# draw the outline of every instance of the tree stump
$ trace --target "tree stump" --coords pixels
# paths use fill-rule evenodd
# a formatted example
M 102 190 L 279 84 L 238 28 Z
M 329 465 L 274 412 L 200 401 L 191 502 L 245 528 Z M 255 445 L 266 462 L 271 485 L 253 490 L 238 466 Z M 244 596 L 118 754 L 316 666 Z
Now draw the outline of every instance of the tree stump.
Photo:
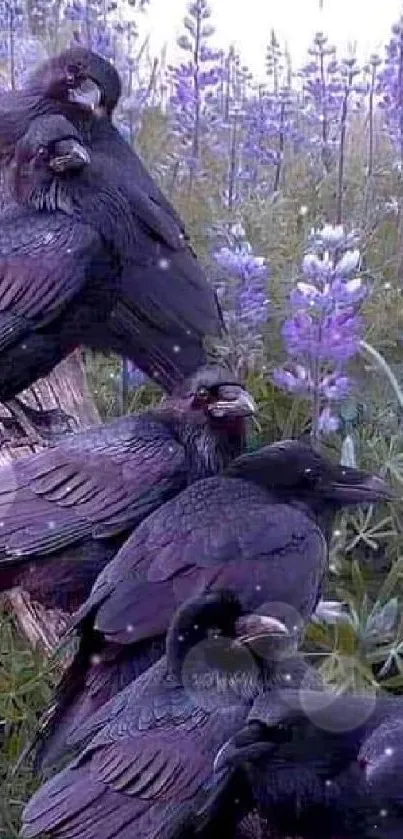
M 47 411 L 56 409 L 71 418 L 70 427 L 73 432 L 101 422 L 101 418 L 89 392 L 81 353 L 77 351 L 58 365 L 46 379 L 39 380 L 28 390 L 21 394 L 21 400 L 32 407 Z M 28 594 L 17 587 L 3 597 L 6 610 L 10 611 L 15 619 L 19 629 L 34 648 L 38 648 L 47 655 L 51 653 L 66 627 L 69 616 L 57 611 L 48 611 L 36 602 L 32 602 Z M 21 441 L 21 433 L 7 408 L 0 403 L 0 423 L 8 439 L 0 445 L 0 467 L 14 459 L 31 454 L 44 447 L 36 445 L 27 445 Z

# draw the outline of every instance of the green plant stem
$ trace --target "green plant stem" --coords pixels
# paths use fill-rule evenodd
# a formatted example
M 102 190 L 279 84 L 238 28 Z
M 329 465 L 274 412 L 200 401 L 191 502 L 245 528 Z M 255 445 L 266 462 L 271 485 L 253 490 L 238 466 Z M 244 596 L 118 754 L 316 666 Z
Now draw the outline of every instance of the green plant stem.
M 375 362 L 377 366 L 385 375 L 389 381 L 390 384 L 395 393 L 398 402 L 401 409 L 403 410 L 403 394 L 396 377 L 384 357 L 371 345 L 362 339 L 360 342 L 360 348 L 363 354 L 371 358 Z

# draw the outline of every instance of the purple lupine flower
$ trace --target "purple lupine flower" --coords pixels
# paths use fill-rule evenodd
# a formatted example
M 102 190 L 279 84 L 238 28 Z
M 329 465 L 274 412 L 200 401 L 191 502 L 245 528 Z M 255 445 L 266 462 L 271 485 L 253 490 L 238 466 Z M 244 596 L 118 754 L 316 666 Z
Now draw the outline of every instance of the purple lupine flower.
M 315 35 L 312 45 L 309 50 L 310 60 L 301 70 L 299 75 L 303 83 L 303 113 L 310 130 L 310 143 L 312 151 L 319 150 L 322 162 L 327 172 L 331 167 L 333 158 L 341 100 L 341 91 L 339 77 L 339 67 L 336 57 L 336 50 L 334 46 L 328 43 L 328 38 L 320 32 Z
M 397 152 L 397 161 L 400 171 L 403 172 L 403 93 L 401 80 L 403 76 L 403 15 L 392 28 L 391 38 L 386 48 L 386 57 L 383 69 L 378 75 L 377 91 L 381 98 L 380 105 L 385 113 L 387 134 Z
M 318 430 L 320 434 L 327 435 L 337 431 L 339 427 L 340 423 L 339 419 L 336 415 L 332 413 L 331 409 L 327 406 L 320 412 L 318 420 Z
M 342 89 L 341 111 L 339 127 L 338 160 L 337 201 L 337 207 L 336 216 L 338 224 L 340 225 L 342 218 L 344 187 L 345 150 L 346 146 L 347 122 L 351 100 L 354 94 L 361 91 L 361 86 L 357 85 L 356 78 L 360 72 L 355 57 L 350 57 L 341 61 L 340 70 Z
M 299 281 L 290 296 L 291 314 L 282 327 L 282 335 L 286 349 L 291 361 L 273 373 L 274 383 L 291 393 L 311 399 L 313 410 L 312 432 L 315 437 L 337 429 L 338 421 L 333 405 L 344 401 L 351 392 L 352 382 L 345 370 L 346 364 L 358 351 L 364 323 L 356 309 L 368 292 L 361 277 L 354 275 L 360 269 L 360 257 L 355 235 L 346 236 L 341 226 L 326 225 L 311 236 L 310 247 L 302 261 L 302 272 L 304 279 Z
M 309 370 L 304 365 L 295 363 L 289 363 L 282 368 L 278 368 L 273 371 L 272 378 L 274 383 L 280 388 L 297 395 L 305 396 L 313 391 L 313 381 Z
M 106 58 L 112 58 L 111 34 L 108 29 L 109 17 L 110 12 L 115 11 L 117 5 L 111 0 L 68 0 L 65 9 L 65 18 L 72 24 L 74 40 L 101 54 Z
M 277 192 L 282 181 L 285 155 L 288 145 L 296 147 L 300 141 L 300 133 L 297 127 L 297 100 L 290 88 L 282 87 L 271 94 L 262 88 L 244 104 L 243 137 L 241 154 L 242 166 L 242 179 L 250 194 L 258 192 L 264 194 Z M 274 168 L 274 175 L 270 177 L 270 173 Z
M 227 358 L 229 357 L 234 368 L 243 374 L 254 368 L 263 357 L 262 329 L 267 320 L 269 303 L 267 287 L 268 281 L 268 267 L 264 258 L 254 254 L 251 246 L 241 225 L 237 224 L 232 226 L 228 239 L 228 244 L 219 248 L 213 255 L 215 262 L 222 271 L 222 281 L 216 283 L 228 331 L 228 346 L 223 349 Z
M 371 55 L 368 65 L 364 65 L 364 72 L 368 79 L 367 85 L 368 101 L 368 131 L 369 135 L 368 154 L 367 174 L 369 178 L 373 174 L 374 154 L 374 150 L 375 128 L 374 124 L 375 118 L 375 97 L 377 92 L 379 69 L 382 63 L 381 58 L 376 54 Z
M 170 103 L 173 116 L 173 131 L 180 141 L 182 157 L 186 159 L 189 176 L 189 191 L 192 189 L 196 172 L 200 168 L 203 143 L 204 138 L 209 135 L 213 122 L 212 104 L 215 99 L 222 72 L 221 61 L 222 52 L 209 47 L 209 41 L 215 30 L 209 22 L 211 13 L 207 0 L 193 0 L 188 5 L 184 25 L 187 32 L 178 38 L 178 45 L 184 53 L 184 59 L 179 65 L 170 67 L 170 75 L 174 90 Z

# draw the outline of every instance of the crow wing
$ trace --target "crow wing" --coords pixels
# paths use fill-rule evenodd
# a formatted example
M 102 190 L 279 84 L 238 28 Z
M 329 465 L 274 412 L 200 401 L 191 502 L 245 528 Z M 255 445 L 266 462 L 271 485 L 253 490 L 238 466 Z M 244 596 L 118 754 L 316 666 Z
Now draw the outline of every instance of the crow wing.
M 91 267 L 103 254 L 103 244 L 96 231 L 87 225 L 78 223 L 63 213 L 24 212 L 2 218 L 0 226 L 0 351 L 19 341 L 34 328 L 41 329 L 55 319 L 60 313 L 84 287 L 91 275 Z
M 179 602 L 212 587 L 233 589 L 240 595 L 245 608 L 251 610 L 266 602 L 281 602 L 293 606 L 304 620 L 308 619 L 316 605 L 327 564 L 327 545 L 319 527 L 302 511 L 284 503 L 275 503 L 266 491 L 245 481 L 218 476 L 194 484 L 148 517 L 127 541 L 112 561 L 100 574 L 86 603 L 76 615 L 75 626 L 96 606 L 95 628 L 103 633 L 107 639 L 123 643 L 132 643 L 164 633 Z
M 4 467 L 1 471 L 0 488 L 0 547 L 8 556 L 2 560 L 3 566 L 28 557 L 48 555 L 87 537 L 95 539 L 113 536 L 134 526 L 144 516 L 186 484 L 186 468 L 184 451 L 167 426 L 154 415 L 146 413 L 138 416 L 128 416 L 68 437 L 57 446 Z
M 27 839 L 45 831 L 69 839 L 79 835 L 84 839 L 111 839 L 118 831 L 121 839 L 135 835 L 141 838 L 174 836 L 192 815 L 196 804 L 202 804 L 211 778 L 215 754 L 227 737 L 232 736 L 245 718 L 246 709 L 243 705 L 219 706 L 209 711 L 200 707 L 186 690 L 166 673 L 166 664 L 163 658 L 142 676 L 103 707 L 74 737 L 75 745 L 92 735 L 92 740 L 75 762 L 40 789 L 25 809 L 23 835 Z
M 188 242 L 181 219 L 157 186 L 137 156 L 111 124 L 105 121 L 103 125 L 92 132 L 92 147 L 96 157 L 96 164 L 111 183 L 119 188 L 129 199 L 134 229 L 134 244 L 128 256 L 126 269 L 122 274 L 120 308 L 115 312 L 111 327 L 117 339 L 122 336 L 131 343 L 136 341 L 136 334 L 141 336 L 141 345 L 147 349 L 147 374 L 152 375 L 159 374 L 159 380 L 170 391 L 174 383 L 207 362 L 203 343 L 206 336 L 221 334 L 224 325 L 222 312 L 216 295 Z M 134 342 L 131 352 L 134 358 L 138 357 L 139 349 Z

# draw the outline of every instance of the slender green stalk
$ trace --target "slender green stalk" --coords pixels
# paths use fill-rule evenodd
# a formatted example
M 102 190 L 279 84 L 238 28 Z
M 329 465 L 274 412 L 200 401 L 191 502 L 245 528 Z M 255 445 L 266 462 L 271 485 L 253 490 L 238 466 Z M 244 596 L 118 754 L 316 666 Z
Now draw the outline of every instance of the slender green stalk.
M 389 381 L 390 384 L 395 393 L 398 402 L 401 409 L 403 410 L 403 394 L 396 377 L 384 357 L 371 345 L 362 339 L 360 342 L 360 348 L 363 354 L 369 357 L 375 362 L 377 366 L 385 375 Z

